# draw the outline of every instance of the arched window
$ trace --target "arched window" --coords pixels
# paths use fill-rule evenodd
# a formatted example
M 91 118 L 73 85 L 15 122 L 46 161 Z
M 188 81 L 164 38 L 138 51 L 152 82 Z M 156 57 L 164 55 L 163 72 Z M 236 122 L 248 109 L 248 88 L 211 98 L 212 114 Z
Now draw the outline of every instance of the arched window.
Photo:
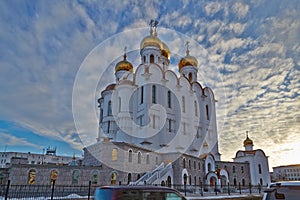
M 233 166 L 232 171 L 234 174 L 235 172 L 235 166 Z
M 118 101 L 119 104 L 119 112 L 121 112 L 121 97 L 118 98 L 119 102 Z
M 118 149 L 114 148 L 112 151 L 112 161 L 117 161 L 118 157 Z
M 141 152 L 138 152 L 138 164 L 141 164 Z
M 92 173 L 91 183 L 94 184 L 98 184 L 98 171 L 96 170 L 95 169 Z
M 194 176 L 194 184 L 196 187 L 197 180 L 196 176 Z
M 237 181 L 235 177 L 234 180 L 234 186 L 237 186 Z
M 263 173 L 262 172 L 261 165 L 259 163 L 258 166 L 259 174 Z
M 129 151 L 128 162 L 132 162 L 132 150 L 130 149 Z
M 242 186 L 245 186 L 245 179 L 242 179 Z
M 186 168 L 186 160 L 187 159 L 183 158 L 183 168 Z
M 51 170 L 50 177 L 50 182 L 53 183 L 51 182 L 56 181 L 58 172 L 55 170 Z
M 188 161 L 189 165 L 190 170 L 191 168 L 191 160 Z
M 150 63 L 154 63 L 154 55 L 152 53 L 150 56 Z
M 211 170 L 211 163 L 208 163 L 208 172 L 212 171 Z
M 155 104 L 156 102 L 156 87 L 154 84 L 152 87 L 152 103 Z
M 192 82 L 192 73 L 189 73 L 188 77 L 189 75 L 189 81 Z
M 117 180 L 117 176 L 116 172 L 113 172 L 111 175 L 111 185 L 116 185 Z
M 194 161 L 194 169 L 196 169 L 196 161 Z
M 167 100 L 168 108 L 171 108 L 171 91 L 168 91 L 167 94 Z
M 182 112 L 185 112 L 185 98 L 186 97 L 182 96 Z
M 263 180 L 264 179 L 260 178 L 260 185 L 263 185 Z
M 208 121 L 209 119 L 209 108 L 207 104 L 206 106 L 206 117 Z
M 28 174 L 28 182 L 27 180 L 28 184 L 34 184 L 35 183 L 36 175 L 36 170 L 32 169 L 31 168 Z
M 108 116 L 112 115 L 112 103 L 110 100 L 108 103 L 108 107 L 107 114 Z
M 199 161 L 198 163 L 198 170 L 202 169 L 201 168 L 201 165 Z
M 197 101 L 194 101 L 194 104 L 195 116 L 198 116 L 198 110 Z
M 130 184 L 132 178 L 130 177 L 132 176 L 130 172 L 128 175 L 128 179 L 127 184 Z
M 79 171 L 78 170 L 74 170 L 72 173 L 72 184 L 78 184 L 79 175 Z
M 146 159 L 146 164 L 150 164 L 150 158 L 149 154 L 147 154 Z
M 241 173 L 244 173 L 244 168 L 245 167 L 241 166 Z

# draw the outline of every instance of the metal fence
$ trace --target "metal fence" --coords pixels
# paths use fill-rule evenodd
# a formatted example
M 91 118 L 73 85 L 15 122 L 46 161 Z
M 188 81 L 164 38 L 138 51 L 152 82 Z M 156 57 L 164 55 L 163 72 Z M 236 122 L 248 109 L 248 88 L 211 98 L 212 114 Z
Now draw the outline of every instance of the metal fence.
M 90 181 L 88 185 L 55 185 L 55 182 L 52 182 L 52 184 L 46 185 L 10 185 L 9 180 L 7 185 L 0 185 L 0 200 L 16 199 L 37 200 L 42 200 L 63 199 L 67 199 L 71 200 L 84 199 L 91 200 L 93 196 L 96 188 L 100 186 L 91 185 Z
M 10 181 L 5 185 L 0 185 L 0 200 L 12 200 L 18 199 L 31 200 L 46 200 L 59 199 L 80 200 L 78 199 L 92 200 L 95 190 L 100 185 L 92 185 L 90 181 L 88 185 L 55 185 L 55 181 L 48 185 L 10 185 Z M 224 186 L 216 185 L 207 185 L 202 184 L 198 185 L 172 185 L 168 187 L 176 189 L 186 196 L 209 196 L 228 195 L 245 194 L 260 195 L 264 190 L 266 188 L 259 185 L 254 186 L 250 184 L 242 186 L 243 185 L 222 185 Z

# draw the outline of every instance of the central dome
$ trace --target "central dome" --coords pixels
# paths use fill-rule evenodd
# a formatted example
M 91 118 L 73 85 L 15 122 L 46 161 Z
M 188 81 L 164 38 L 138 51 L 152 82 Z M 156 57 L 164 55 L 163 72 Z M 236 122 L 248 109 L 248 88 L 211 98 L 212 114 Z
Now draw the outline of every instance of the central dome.
M 143 48 L 148 46 L 152 46 L 156 47 L 160 49 L 162 48 L 162 43 L 161 41 L 157 36 L 153 35 L 148 35 L 150 36 L 146 36 L 141 42 L 140 45 L 140 49 L 144 49 Z

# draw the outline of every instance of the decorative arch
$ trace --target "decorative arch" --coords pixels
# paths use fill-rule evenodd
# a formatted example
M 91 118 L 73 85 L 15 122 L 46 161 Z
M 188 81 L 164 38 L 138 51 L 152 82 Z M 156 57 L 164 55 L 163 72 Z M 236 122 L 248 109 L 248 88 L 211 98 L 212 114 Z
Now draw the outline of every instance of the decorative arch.
M 182 172 L 182 185 L 184 185 L 185 181 L 187 185 L 188 184 L 188 180 L 189 174 L 187 170 L 188 169 L 183 169 Z

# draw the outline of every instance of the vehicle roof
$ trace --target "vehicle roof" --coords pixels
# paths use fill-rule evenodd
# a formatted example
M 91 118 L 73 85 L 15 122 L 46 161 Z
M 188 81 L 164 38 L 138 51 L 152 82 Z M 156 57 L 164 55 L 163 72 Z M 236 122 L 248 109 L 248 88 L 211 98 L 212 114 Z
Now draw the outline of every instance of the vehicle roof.
M 137 186 L 130 186 L 122 185 L 124 186 L 120 185 L 122 186 L 102 186 L 97 189 L 135 189 L 152 190 L 170 190 L 175 191 L 177 190 L 168 187 L 156 186 L 148 185 L 150 186 L 145 185 Z
M 270 184 L 270 187 L 273 187 L 277 185 L 280 186 L 300 186 L 300 181 L 281 181 L 279 182 L 275 182 Z

